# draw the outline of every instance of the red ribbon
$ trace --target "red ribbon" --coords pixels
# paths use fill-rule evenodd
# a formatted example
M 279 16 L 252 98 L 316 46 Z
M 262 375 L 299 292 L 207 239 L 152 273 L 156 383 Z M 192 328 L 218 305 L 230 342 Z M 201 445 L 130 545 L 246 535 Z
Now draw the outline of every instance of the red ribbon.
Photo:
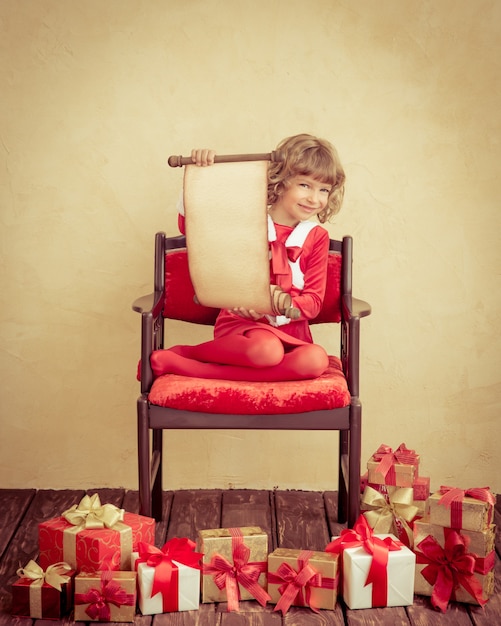
M 495 506 L 495 498 L 488 487 L 480 488 L 473 488 L 465 490 L 453 487 L 445 486 L 440 486 L 439 493 L 443 494 L 438 503 L 451 510 L 451 527 L 461 529 L 462 527 L 462 504 L 466 496 L 488 503 L 493 507 Z M 490 524 L 492 519 L 492 507 L 488 516 L 488 524 Z
M 292 287 L 292 272 L 288 261 L 295 262 L 299 257 L 302 251 L 302 247 L 294 246 L 286 247 L 283 242 L 276 240 L 269 243 L 270 244 L 272 255 L 272 273 L 274 274 L 276 284 L 283 290 L 289 292 Z
M 101 574 L 101 585 L 100 589 L 92 588 L 86 593 L 76 593 L 74 598 L 75 604 L 89 604 L 85 611 L 91 619 L 99 621 L 110 621 L 111 617 L 110 604 L 120 607 L 124 605 L 132 607 L 135 603 L 135 595 L 127 593 L 125 589 L 119 585 L 119 583 L 113 580 L 113 572 L 106 571 Z
M 364 587 L 372 582 L 372 607 L 383 607 L 387 605 L 388 591 L 388 582 L 387 565 L 390 551 L 400 550 L 403 545 L 400 541 L 396 541 L 389 537 L 382 539 L 376 536 L 364 516 L 360 515 L 353 529 L 344 529 L 339 537 L 328 544 L 325 551 L 340 554 L 347 548 L 361 547 L 369 554 L 373 556 L 370 569 Z
M 283 615 L 287 612 L 293 602 L 301 606 L 308 606 L 318 613 L 318 608 L 311 603 L 311 591 L 312 587 L 328 589 L 335 589 L 337 586 L 337 578 L 323 577 L 321 573 L 317 572 L 309 563 L 312 553 L 311 551 L 301 551 L 297 559 L 298 567 L 297 571 L 287 563 L 282 563 L 277 569 L 275 573 L 268 572 L 268 583 L 280 585 L 279 590 L 281 597 L 275 607 L 275 611 L 281 610 Z
M 188 538 L 173 538 L 165 543 L 161 549 L 144 542 L 139 542 L 138 547 L 139 557 L 136 561 L 136 570 L 138 564 L 143 562 L 155 569 L 151 597 L 161 592 L 162 598 L 163 612 L 171 612 L 178 611 L 179 577 L 178 568 L 174 561 L 196 569 L 202 569 L 200 563 L 203 553 L 193 552 L 196 544 Z
M 404 442 L 394 451 L 388 446 L 383 443 L 373 455 L 373 460 L 379 462 L 375 472 L 381 473 L 385 478 L 385 482 L 389 485 L 396 485 L 395 467 L 395 463 L 410 465 L 418 465 L 419 457 L 414 450 L 408 449 Z
M 212 575 L 216 585 L 220 590 L 225 589 L 228 603 L 228 611 L 238 611 L 240 596 L 239 585 L 242 585 L 263 607 L 271 597 L 257 582 L 261 573 L 265 572 L 267 568 L 267 562 L 249 562 L 250 550 L 245 544 L 240 529 L 231 527 L 229 531 L 232 536 L 232 550 L 233 564 L 220 554 L 215 554 L 209 564 L 204 564 L 203 569 L 204 575 Z
M 457 588 L 462 587 L 482 606 L 488 601 L 483 598 L 482 587 L 475 575 L 477 554 L 467 552 L 467 539 L 455 530 L 444 527 L 444 548 L 442 548 L 435 538 L 429 535 L 418 544 L 415 548 L 417 564 L 427 564 L 422 570 L 421 574 L 429 584 L 433 586 L 431 602 L 435 609 L 446 612 L 449 601 Z

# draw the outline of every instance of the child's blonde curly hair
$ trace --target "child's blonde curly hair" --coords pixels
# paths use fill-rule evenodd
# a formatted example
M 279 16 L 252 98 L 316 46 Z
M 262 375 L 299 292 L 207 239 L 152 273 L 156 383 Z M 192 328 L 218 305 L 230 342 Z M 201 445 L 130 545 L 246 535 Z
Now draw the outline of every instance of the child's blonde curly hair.
M 274 204 L 287 186 L 289 178 L 299 175 L 310 176 L 319 181 L 332 186 L 326 208 L 316 216 L 321 224 L 327 221 L 340 210 L 344 195 L 345 174 L 336 150 L 330 142 L 307 134 L 300 134 L 285 139 L 278 144 L 276 151 L 280 154 L 281 160 L 277 162 L 271 162 L 268 171 L 268 205 Z

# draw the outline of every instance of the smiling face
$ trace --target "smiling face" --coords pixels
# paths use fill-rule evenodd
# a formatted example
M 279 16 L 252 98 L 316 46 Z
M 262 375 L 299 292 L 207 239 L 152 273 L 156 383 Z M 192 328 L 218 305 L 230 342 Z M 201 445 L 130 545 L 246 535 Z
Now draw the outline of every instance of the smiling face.
M 332 186 L 307 175 L 296 175 L 289 178 L 276 202 L 270 207 L 270 214 L 274 222 L 280 224 L 290 226 L 295 226 L 301 221 L 307 220 L 321 212 L 326 207 Z

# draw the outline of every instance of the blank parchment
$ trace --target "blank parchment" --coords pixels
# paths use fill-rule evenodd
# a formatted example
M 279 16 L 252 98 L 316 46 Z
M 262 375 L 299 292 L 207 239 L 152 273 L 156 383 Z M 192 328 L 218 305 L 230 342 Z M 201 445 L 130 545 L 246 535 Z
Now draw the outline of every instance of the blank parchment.
M 184 199 L 189 269 L 196 296 L 201 304 L 218 308 L 243 307 L 265 313 L 271 313 L 269 261 L 267 226 L 267 161 L 220 163 L 205 167 L 186 165 L 184 175 Z

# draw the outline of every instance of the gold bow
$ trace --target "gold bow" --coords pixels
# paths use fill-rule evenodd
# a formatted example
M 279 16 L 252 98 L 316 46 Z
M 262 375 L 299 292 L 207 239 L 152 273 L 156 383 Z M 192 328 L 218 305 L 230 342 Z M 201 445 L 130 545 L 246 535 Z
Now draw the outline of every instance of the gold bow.
M 71 570 L 70 565 L 65 562 L 59 562 L 49 566 L 45 573 L 41 567 L 34 561 L 31 559 L 25 568 L 19 568 L 16 572 L 18 576 L 28 578 L 34 581 L 31 585 L 40 586 L 45 582 L 60 592 L 62 591 L 61 584 L 69 582 L 70 576 L 64 575 L 63 573 Z
M 63 512 L 63 516 L 70 524 L 87 529 L 111 528 L 118 522 L 124 520 L 124 510 L 110 504 L 101 505 L 98 493 L 91 496 L 85 495 L 78 505 L 74 505 L 67 510 Z
M 371 527 L 376 534 L 382 534 L 393 533 L 398 537 L 400 536 L 399 527 L 405 532 L 409 541 L 409 546 L 412 546 L 413 538 L 413 533 L 408 523 L 412 521 L 419 511 L 417 507 L 413 505 L 413 489 L 390 486 L 386 487 L 388 493 L 388 497 L 369 486 L 367 486 L 364 491 L 361 502 L 363 508 L 369 507 L 362 513 Z

